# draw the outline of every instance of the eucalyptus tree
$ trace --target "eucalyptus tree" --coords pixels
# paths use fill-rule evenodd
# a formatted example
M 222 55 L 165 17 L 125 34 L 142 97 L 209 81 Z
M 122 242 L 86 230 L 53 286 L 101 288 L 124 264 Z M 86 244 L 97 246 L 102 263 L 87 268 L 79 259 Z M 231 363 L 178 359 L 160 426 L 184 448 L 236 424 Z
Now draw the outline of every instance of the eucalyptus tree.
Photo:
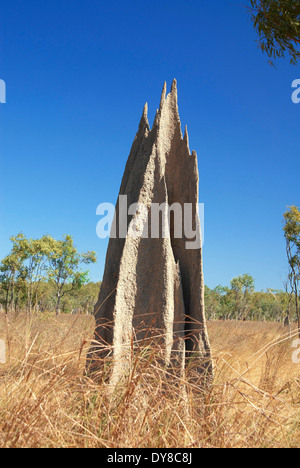
M 299 293 L 300 271 L 300 213 L 299 208 L 295 206 L 291 206 L 284 214 L 284 227 L 283 227 L 286 244 L 286 251 L 289 267 L 288 278 L 295 305 L 295 310 L 297 318 L 299 331 L 299 337 L 300 335 L 300 324 L 299 301 Z
M 243 274 L 245 275 L 240 275 L 232 279 L 230 283 L 231 287 L 231 291 L 233 295 L 235 304 L 235 316 L 239 319 L 245 319 L 250 311 L 253 298 L 252 294 L 254 293 L 255 289 L 255 281 L 253 277 L 249 274 Z
M 3 291 L 5 295 L 5 311 L 7 315 L 9 309 L 13 310 L 14 306 L 15 298 L 15 293 L 16 289 L 20 284 L 21 279 L 24 272 L 22 264 L 22 259 L 18 254 L 14 252 L 6 256 L 2 261 L 0 265 L 0 281 Z
M 67 294 L 73 291 L 82 288 L 80 287 L 88 282 L 88 271 L 81 271 L 80 268 L 83 264 L 87 265 L 96 262 L 96 253 L 93 251 L 89 251 L 85 253 L 79 253 L 74 245 L 73 239 L 70 235 L 66 235 L 62 240 L 57 241 L 52 238 L 51 245 L 51 249 L 48 256 L 48 266 L 47 275 L 48 279 L 55 287 L 57 301 L 56 302 L 56 314 L 58 315 L 60 307 L 61 299 Z
M 12 253 L 13 255 L 17 255 L 20 259 L 22 263 L 22 274 L 26 283 L 27 291 L 27 305 L 30 316 L 32 312 L 33 302 L 37 305 L 38 301 L 38 294 L 41 281 L 45 279 L 45 275 L 47 270 L 48 257 L 53 246 L 53 240 L 50 236 L 46 235 L 39 239 L 26 238 L 26 237 L 23 233 L 19 233 L 18 235 L 9 239 L 13 242 Z
M 270 57 L 270 63 L 279 57 L 289 56 L 291 64 L 296 64 L 300 57 L 300 4 L 299 0 L 250 0 L 250 11 L 252 20 L 259 37 L 259 45 L 262 51 Z

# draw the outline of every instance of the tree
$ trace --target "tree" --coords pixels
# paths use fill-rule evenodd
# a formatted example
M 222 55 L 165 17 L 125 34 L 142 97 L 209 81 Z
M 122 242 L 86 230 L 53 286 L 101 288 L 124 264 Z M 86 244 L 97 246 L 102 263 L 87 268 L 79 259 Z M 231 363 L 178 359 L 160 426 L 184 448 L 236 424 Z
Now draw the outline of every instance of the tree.
M 244 274 L 234 278 L 231 281 L 231 290 L 234 296 L 235 306 L 235 314 L 240 320 L 241 318 L 245 319 L 249 311 L 249 305 L 252 300 L 251 296 L 255 289 L 255 281 L 253 277 L 248 274 Z
M 56 303 L 56 313 L 58 316 L 61 300 L 64 295 L 81 288 L 81 286 L 88 282 L 88 271 L 80 271 L 79 268 L 82 264 L 96 263 L 96 253 L 93 251 L 89 251 L 80 255 L 74 245 L 73 239 L 70 235 L 66 235 L 63 240 L 59 241 L 52 239 L 52 243 L 48 258 L 49 265 L 48 268 L 48 280 L 55 286 L 57 302 Z
M 259 45 L 262 51 L 268 55 L 272 59 L 269 63 L 273 64 L 272 60 L 289 55 L 291 64 L 296 64 L 300 57 L 300 51 L 299 47 L 300 41 L 300 5 L 299 0 L 250 0 L 251 8 L 249 8 L 254 26 L 259 36 Z
M 12 254 L 17 256 L 21 261 L 23 266 L 22 270 L 23 278 L 26 282 L 27 288 L 27 305 L 30 316 L 31 315 L 33 302 L 34 298 L 37 305 L 37 299 L 40 283 L 44 276 L 46 270 L 48 258 L 54 241 L 51 237 L 46 235 L 39 239 L 27 239 L 24 234 L 21 233 L 10 239 L 13 243 Z
M 10 254 L 1 261 L 0 268 L 0 300 L 6 311 L 16 309 L 18 305 L 25 306 L 27 300 L 27 312 L 31 314 L 33 306 L 37 308 L 41 306 L 43 310 L 54 310 L 59 311 L 61 300 L 65 295 L 73 291 L 73 300 L 75 309 L 83 309 L 87 312 L 91 310 L 93 302 L 96 302 L 94 287 L 92 284 L 80 295 L 80 305 L 75 304 L 79 301 L 79 296 L 74 295 L 88 280 L 88 272 L 80 271 L 80 265 L 96 262 L 96 252 L 88 252 L 80 255 L 74 246 L 72 236 L 67 236 L 60 242 L 47 235 L 39 239 L 28 239 L 22 233 L 10 238 L 13 244 Z
M 18 280 L 22 277 L 22 261 L 19 255 L 15 251 L 2 260 L 0 267 L 0 280 L 3 290 L 5 294 L 5 311 L 7 315 L 9 308 L 13 309 L 14 307 L 15 291 Z
M 300 213 L 299 209 L 295 206 L 291 206 L 284 214 L 284 225 L 283 229 L 286 242 L 286 249 L 287 257 L 289 265 L 289 271 L 288 278 L 295 303 L 295 307 L 296 315 L 298 323 L 299 335 L 300 337 L 300 325 L 299 302 L 299 292 L 300 270 Z

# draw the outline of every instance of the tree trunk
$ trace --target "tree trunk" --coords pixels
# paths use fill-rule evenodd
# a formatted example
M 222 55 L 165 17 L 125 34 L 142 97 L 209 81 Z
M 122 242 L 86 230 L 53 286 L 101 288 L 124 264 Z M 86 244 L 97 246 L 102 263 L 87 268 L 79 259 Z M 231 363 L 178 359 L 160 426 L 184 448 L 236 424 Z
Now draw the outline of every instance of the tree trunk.
M 60 315 L 59 314 L 60 309 L 59 311 L 61 296 L 59 292 L 57 295 L 57 299 L 56 312 L 56 316 Z
M 7 289 L 6 295 L 5 310 L 5 315 L 9 314 L 8 313 L 8 304 L 9 298 L 8 300 L 9 296 L 9 289 Z
M 298 294 L 297 285 L 295 288 L 295 302 L 296 310 L 297 322 L 299 338 L 300 338 L 300 320 L 299 307 Z
M 27 316 L 28 314 L 30 318 L 31 316 L 31 296 L 30 285 L 28 285 L 27 288 Z
M 14 311 L 15 294 L 15 288 L 14 279 L 12 279 L 11 288 L 11 300 L 10 305 L 11 313 L 15 312 Z

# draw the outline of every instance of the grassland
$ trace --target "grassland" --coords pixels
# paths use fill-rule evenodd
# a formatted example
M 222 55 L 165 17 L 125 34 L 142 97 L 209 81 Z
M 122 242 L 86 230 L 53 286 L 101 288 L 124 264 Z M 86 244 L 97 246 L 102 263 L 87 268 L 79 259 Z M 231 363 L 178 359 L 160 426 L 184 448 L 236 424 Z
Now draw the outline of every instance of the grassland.
M 0 338 L 6 339 L 7 363 L 0 366 L 0 447 L 156 447 L 160 448 L 183 447 L 298 447 L 300 443 L 300 365 L 292 362 L 292 343 L 294 339 L 279 323 L 249 322 L 209 322 L 209 332 L 215 364 L 215 378 L 212 386 L 200 393 L 193 384 L 186 384 L 184 393 L 181 384 L 175 376 L 167 377 L 157 362 L 155 354 L 148 355 L 140 352 L 133 359 L 131 371 L 121 385 L 112 393 L 106 382 L 97 383 L 84 375 L 85 359 L 94 326 L 93 317 L 60 315 L 57 319 L 51 315 L 35 317 L 28 321 L 24 316 L 9 320 L 0 316 Z

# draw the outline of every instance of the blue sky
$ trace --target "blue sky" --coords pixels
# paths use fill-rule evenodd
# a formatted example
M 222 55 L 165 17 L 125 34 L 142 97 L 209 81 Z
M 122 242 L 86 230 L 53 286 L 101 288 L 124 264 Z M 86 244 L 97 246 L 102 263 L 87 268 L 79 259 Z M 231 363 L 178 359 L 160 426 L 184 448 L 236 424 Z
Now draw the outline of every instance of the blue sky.
M 300 105 L 291 103 L 292 81 L 300 77 L 299 67 L 290 66 L 288 61 L 279 61 L 275 70 L 257 47 L 255 34 L 243 0 L 137 1 L 51 0 L 39 1 L 3 0 L 1 4 L 0 37 L 0 76 L 7 84 L 7 103 L 0 106 L 0 259 L 10 251 L 9 237 L 21 231 L 31 238 L 48 233 L 60 239 L 66 233 L 72 234 L 80 251 L 96 250 L 99 262 L 90 268 L 91 279 L 102 279 L 107 242 L 96 237 L 96 206 L 102 202 L 115 202 L 126 162 L 145 102 L 149 103 L 149 118 L 152 123 L 159 101 L 164 80 L 170 88 L 174 76 L 178 82 L 179 109 L 182 125 L 188 125 L 191 150 L 195 149 L 198 153 L 200 181 L 200 201 L 205 204 L 204 274 L 207 285 L 212 288 L 219 284 L 228 285 L 231 279 L 239 274 L 250 273 L 255 277 L 257 289 L 281 288 L 287 272 L 282 225 L 282 217 L 287 205 L 299 205 L 299 133 Z

